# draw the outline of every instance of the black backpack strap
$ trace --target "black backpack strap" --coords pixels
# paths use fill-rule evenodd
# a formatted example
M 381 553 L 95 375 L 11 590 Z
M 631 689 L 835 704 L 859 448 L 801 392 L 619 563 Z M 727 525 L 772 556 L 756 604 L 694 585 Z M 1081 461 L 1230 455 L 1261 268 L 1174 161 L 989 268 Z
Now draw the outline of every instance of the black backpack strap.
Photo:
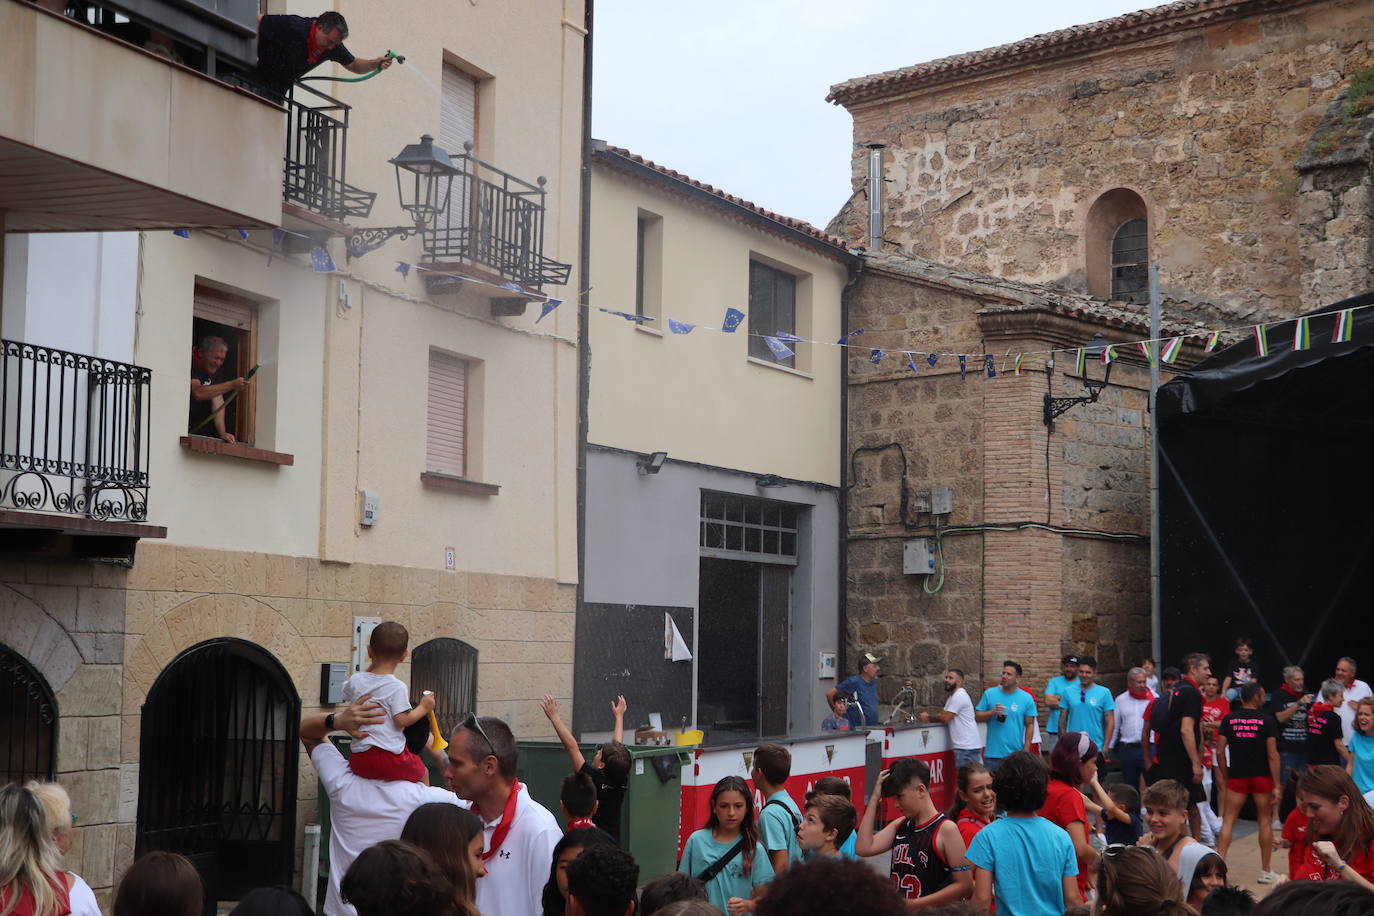
M 742 836 L 730 849 L 714 862 L 703 870 L 697 877 L 704 885 L 712 880 L 736 857 L 741 853 L 744 847 L 745 840 Z
M 784 802 L 778 799 L 773 799 L 765 803 L 761 811 L 775 805 L 783 809 L 792 823 L 794 832 L 800 827 L 800 821 L 793 811 L 786 806 Z

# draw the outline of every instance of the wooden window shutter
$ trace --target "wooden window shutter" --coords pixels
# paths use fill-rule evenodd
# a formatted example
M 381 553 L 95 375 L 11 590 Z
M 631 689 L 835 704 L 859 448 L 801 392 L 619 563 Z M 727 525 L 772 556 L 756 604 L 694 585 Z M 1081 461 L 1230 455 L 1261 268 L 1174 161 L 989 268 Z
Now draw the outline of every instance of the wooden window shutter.
M 453 65 L 446 64 L 443 69 L 442 80 L 440 145 L 452 155 L 459 155 L 465 152 L 463 143 L 472 142 L 475 150 L 477 113 L 477 80 Z
M 429 356 L 429 375 L 427 417 L 427 471 L 458 477 L 465 477 L 467 361 L 441 352 L 431 350 Z
M 194 317 L 246 331 L 251 331 L 256 302 L 247 298 L 199 284 L 194 287 L 193 300 L 193 313 Z

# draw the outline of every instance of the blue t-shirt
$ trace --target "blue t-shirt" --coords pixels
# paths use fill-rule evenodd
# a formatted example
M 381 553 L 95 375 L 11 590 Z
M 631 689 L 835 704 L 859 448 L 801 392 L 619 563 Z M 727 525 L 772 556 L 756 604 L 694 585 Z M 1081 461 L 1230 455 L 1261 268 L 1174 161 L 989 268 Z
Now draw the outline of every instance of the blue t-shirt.
M 1017 916 L 1062 916 L 1064 910 L 1063 877 L 1078 875 L 1078 866 L 1072 842 L 1067 832 L 1048 820 L 1038 817 L 1007 817 L 996 819 L 981 829 L 974 838 L 967 853 L 968 862 L 993 873 L 994 892 L 999 911 Z
M 1353 773 L 1353 778 L 1361 793 L 1367 793 L 1374 789 L 1374 737 L 1358 732 L 1353 732 L 1347 746 L 1352 753 L 1354 758 Z
M 1065 712 L 1063 732 L 1073 731 L 1084 732 L 1101 748 L 1105 737 L 1105 712 L 1114 710 L 1115 706 L 1112 692 L 1103 685 L 1096 684 L 1088 688 L 1070 688 L 1062 695 L 1061 708 Z
M 861 719 L 860 710 L 853 701 L 856 693 L 858 697 L 858 706 L 862 706 L 862 713 L 868 727 L 875 727 L 879 725 L 878 701 L 878 693 L 876 677 L 871 683 L 864 680 L 862 676 L 856 674 L 841 682 L 836 688 L 838 694 L 851 700 L 846 714 L 854 727 L 863 727 L 865 723 Z
M 1049 680 L 1043 693 L 1064 697 L 1070 689 L 1078 689 L 1078 678 L 1066 679 L 1061 675 Z M 1060 711 L 1062 707 L 1062 701 L 1059 709 L 1051 708 L 1048 715 L 1046 731 L 1051 734 L 1060 732 L 1059 725 Z
M 797 832 L 797 828 L 802 818 L 799 807 L 787 791 L 783 788 L 768 798 L 759 816 L 759 841 L 764 850 L 772 852 L 787 850 L 789 866 L 801 862 L 801 852 Z M 769 804 L 775 800 L 782 804 Z
M 750 898 L 753 887 L 765 885 L 773 880 L 774 874 L 766 853 L 761 846 L 756 847 L 750 875 L 744 875 L 745 852 L 741 850 L 706 886 L 708 901 L 725 913 L 727 909 L 730 897 Z M 709 829 L 701 829 L 692 834 L 685 845 L 678 871 L 696 877 L 734 846 L 736 842 L 720 843 L 715 841 Z
M 1027 719 L 1036 716 L 1035 700 L 1028 691 L 1018 688 L 1009 695 L 999 686 L 984 691 L 976 708 L 979 711 L 991 711 L 1000 703 L 1004 708 L 1005 722 L 999 722 L 997 715 L 988 720 L 985 753 L 986 758 L 1001 758 L 1025 748 L 1025 730 Z

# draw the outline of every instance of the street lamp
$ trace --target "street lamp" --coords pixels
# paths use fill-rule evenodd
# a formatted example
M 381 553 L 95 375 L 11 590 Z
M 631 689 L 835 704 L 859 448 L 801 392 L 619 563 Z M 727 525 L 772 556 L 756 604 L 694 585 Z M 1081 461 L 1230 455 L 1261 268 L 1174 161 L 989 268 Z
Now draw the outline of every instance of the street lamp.
M 425 229 L 438 214 L 447 210 L 453 178 L 461 172 L 453 164 L 447 151 L 434 145 L 432 135 L 424 134 L 418 143 L 408 145 L 395 157 L 388 161 L 395 167 L 399 205 L 412 217 L 413 226 L 362 228 L 355 230 L 348 240 L 348 254 L 350 258 L 359 257 L 381 246 L 392 237 L 406 238 Z
M 1095 333 L 1090 341 L 1082 348 L 1087 358 L 1084 365 L 1082 384 L 1087 392 L 1086 396 L 1070 397 L 1054 397 L 1048 393 L 1044 394 L 1043 407 L 1044 424 L 1048 426 L 1058 417 L 1077 405 L 1097 402 L 1103 389 L 1108 385 L 1114 361 L 1107 361 L 1104 376 L 1099 382 L 1088 377 L 1092 361 L 1100 361 L 1108 346 L 1102 333 Z

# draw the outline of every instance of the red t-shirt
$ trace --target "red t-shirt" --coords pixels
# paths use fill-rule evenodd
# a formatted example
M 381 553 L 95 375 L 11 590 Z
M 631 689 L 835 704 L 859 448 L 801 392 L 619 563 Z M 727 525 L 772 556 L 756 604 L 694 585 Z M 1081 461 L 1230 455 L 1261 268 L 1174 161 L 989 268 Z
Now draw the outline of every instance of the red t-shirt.
M 1289 878 L 1292 879 L 1295 875 L 1302 858 L 1303 853 L 1300 847 L 1303 845 L 1308 828 L 1308 817 L 1296 806 L 1284 821 L 1281 835 L 1284 840 L 1288 841 Z
M 10 911 L 9 916 L 34 916 L 36 902 L 30 888 L 25 886 L 14 909 Z M 67 916 L 71 913 L 68 888 L 65 883 L 55 883 L 53 887 L 58 897 L 58 916 Z M 11 892 L 11 887 L 0 888 L 0 911 L 9 904 L 9 896 Z M 63 882 L 70 880 L 64 877 Z
M 956 825 L 964 841 L 966 849 L 971 846 L 974 836 L 989 822 L 982 819 L 966 808 L 960 811 L 956 820 Z
M 1047 799 L 1044 805 L 1037 813 L 1064 829 L 1076 821 L 1081 822 L 1086 836 L 1091 836 L 1083 795 L 1078 789 L 1052 776 L 1049 780 Z M 1080 859 L 1077 879 L 1080 894 L 1086 894 L 1089 877 L 1088 870 Z
M 1211 700 L 1204 699 L 1202 710 L 1202 724 L 1219 725 L 1224 717 L 1231 711 L 1231 704 L 1225 697 L 1219 696 Z M 1211 769 L 1215 766 L 1215 746 L 1217 732 L 1212 731 L 1206 743 L 1203 755 L 1204 767 Z
M 1290 850 L 1290 880 L 1340 880 L 1340 874 L 1331 869 L 1311 846 L 1319 838 L 1312 836 L 1309 830 L 1303 829 Z M 1371 849 L 1372 836 L 1360 844 L 1356 855 L 1346 859 L 1347 867 L 1352 869 L 1368 880 L 1374 881 L 1374 853 Z M 1291 814 L 1285 823 L 1283 836 L 1289 837 L 1289 821 L 1294 820 Z

